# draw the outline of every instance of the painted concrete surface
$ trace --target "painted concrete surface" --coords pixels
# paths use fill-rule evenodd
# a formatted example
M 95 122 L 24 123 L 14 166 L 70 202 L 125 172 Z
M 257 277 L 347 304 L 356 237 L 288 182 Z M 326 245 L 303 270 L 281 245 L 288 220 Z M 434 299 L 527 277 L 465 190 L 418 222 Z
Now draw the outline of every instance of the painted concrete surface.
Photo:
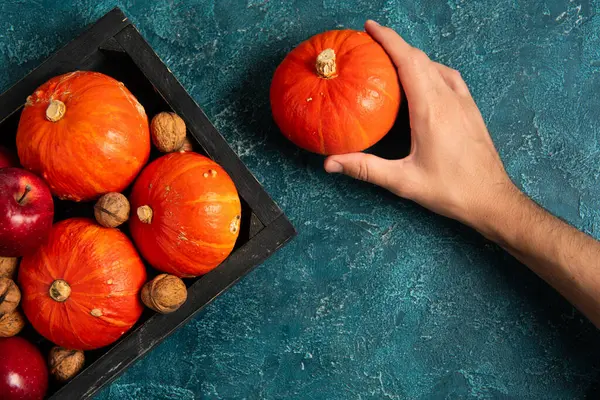
M 587 0 L 496 1 L 436 0 L 407 1 L 387 0 L 257 0 L 111 1 L 81 0 L 60 2 L 42 0 L 0 2 L 0 86 L 5 89 L 115 5 L 120 5 L 253 172 L 290 217 L 300 233 L 297 238 L 139 362 L 98 396 L 101 400 L 128 399 L 555 399 L 598 398 L 600 377 L 600 336 L 594 327 L 547 286 L 507 254 L 472 231 L 368 185 L 323 173 L 322 159 L 296 149 L 280 136 L 270 117 L 268 90 L 273 71 L 289 50 L 313 34 L 333 28 L 360 28 L 367 17 L 391 26 L 434 58 L 460 70 L 471 88 L 512 178 L 536 201 L 584 231 L 600 238 L 600 2 Z

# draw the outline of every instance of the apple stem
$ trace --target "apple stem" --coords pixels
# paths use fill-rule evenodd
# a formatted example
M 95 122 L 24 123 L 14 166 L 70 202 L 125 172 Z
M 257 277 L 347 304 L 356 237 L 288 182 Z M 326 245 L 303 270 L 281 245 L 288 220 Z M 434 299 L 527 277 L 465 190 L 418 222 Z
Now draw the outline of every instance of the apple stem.
M 24 192 L 21 196 L 17 201 L 19 205 L 24 205 L 25 203 L 25 199 L 28 194 L 31 190 L 31 186 L 27 185 L 26 184 Z

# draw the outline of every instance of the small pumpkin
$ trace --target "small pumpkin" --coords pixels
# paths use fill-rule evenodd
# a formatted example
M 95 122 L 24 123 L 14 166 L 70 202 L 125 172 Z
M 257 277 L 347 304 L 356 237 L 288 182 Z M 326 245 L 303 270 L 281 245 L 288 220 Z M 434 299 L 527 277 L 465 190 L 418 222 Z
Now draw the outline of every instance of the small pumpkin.
M 143 263 L 129 239 L 117 229 L 103 227 L 86 218 L 74 218 L 62 221 L 54 225 L 47 242 L 34 253 L 22 258 L 19 270 L 19 281 L 22 291 L 22 308 L 27 318 L 38 332 L 52 342 L 66 348 L 80 350 L 96 349 L 113 343 L 135 324 L 144 309 L 138 295 L 146 280 L 146 271 Z
M 19 158 L 24 167 L 43 177 L 48 183 L 54 195 L 64 199 L 76 201 L 86 201 L 94 199 L 107 192 L 120 192 L 128 186 L 148 160 L 150 149 L 150 140 L 148 120 L 143 107 L 122 83 L 101 73 L 77 71 L 50 79 L 28 97 L 20 118 L 17 134 L 17 146 Z
M 379 141 L 392 127 L 396 119 L 401 100 L 399 81 L 395 67 L 382 47 L 366 33 L 352 30 L 334 30 L 319 34 L 302 43 L 287 55 L 276 71 L 271 84 L 270 97 L 273 117 L 283 134 L 296 145 L 309 151 L 325 155 L 362 151 Z
M 158 270 L 182 277 L 191 277 L 204 274 L 218 266 L 232 251 L 239 233 L 241 214 L 241 204 L 235 185 L 224 169 L 212 160 L 193 152 L 167 154 L 152 162 L 142 172 L 134 184 L 130 199 L 132 214 L 130 221 L 130 228 L 133 239 L 143 257 Z

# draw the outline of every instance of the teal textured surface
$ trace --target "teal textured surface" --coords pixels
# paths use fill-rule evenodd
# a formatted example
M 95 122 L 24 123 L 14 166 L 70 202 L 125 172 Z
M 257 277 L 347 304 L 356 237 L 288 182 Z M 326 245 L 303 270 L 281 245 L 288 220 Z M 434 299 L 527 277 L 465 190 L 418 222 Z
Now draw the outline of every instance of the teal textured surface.
M 0 86 L 4 90 L 115 5 L 122 8 L 293 222 L 299 233 L 298 237 L 139 362 L 99 395 L 98 399 L 309 399 L 552 399 L 597 398 L 600 391 L 600 336 L 596 329 L 558 295 L 514 259 L 467 228 L 368 185 L 323 173 L 322 158 L 296 149 L 279 134 L 270 116 L 268 94 L 271 75 L 286 53 L 305 38 L 331 28 L 360 28 L 367 17 L 391 26 L 433 58 L 460 70 L 471 88 L 513 180 L 539 203 L 584 231 L 600 239 L 600 2 L 587 0 L 469 1 L 322 0 L 112 1 L 82 0 L 55 2 L 40 0 L 34 2 L 8 1 L 0 2 Z

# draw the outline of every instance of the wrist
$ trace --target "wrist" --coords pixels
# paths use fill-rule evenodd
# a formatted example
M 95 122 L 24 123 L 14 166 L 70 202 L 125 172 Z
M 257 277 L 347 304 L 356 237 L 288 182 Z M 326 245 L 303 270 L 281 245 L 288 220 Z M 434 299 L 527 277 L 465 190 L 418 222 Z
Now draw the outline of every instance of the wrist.
M 519 228 L 524 222 L 525 218 L 528 214 L 527 210 L 534 206 L 533 202 L 510 181 L 502 185 L 500 189 L 481 199 L 473 208 L 464 222 L 476 230 L 487 238 L 499 244 L 504 247 L 508 244 L 514 242 L 519 234 Z

